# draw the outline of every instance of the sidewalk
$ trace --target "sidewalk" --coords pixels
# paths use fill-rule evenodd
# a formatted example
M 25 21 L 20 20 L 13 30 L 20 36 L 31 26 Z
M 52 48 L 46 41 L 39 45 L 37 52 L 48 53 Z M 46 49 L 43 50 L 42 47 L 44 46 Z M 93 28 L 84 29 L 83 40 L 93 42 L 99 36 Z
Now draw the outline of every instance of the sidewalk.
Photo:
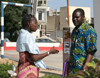
M 61 50 L 58 54 L 52 54 L 44 58 L 43 60 L 47 67 L 47 68 L 56 70 L 61 71 L 62 71 L 63 65 L 63 54 Z M 19 55 L 17 51 L 5 51 L 4 53 L 4 57 L 7 58 L 17 61 L 18 61 L 19 57 Z M 41 51 L 41 53 L 47 52 L 45 51 Z M 0 52 L 1 54 L 1 50 Z

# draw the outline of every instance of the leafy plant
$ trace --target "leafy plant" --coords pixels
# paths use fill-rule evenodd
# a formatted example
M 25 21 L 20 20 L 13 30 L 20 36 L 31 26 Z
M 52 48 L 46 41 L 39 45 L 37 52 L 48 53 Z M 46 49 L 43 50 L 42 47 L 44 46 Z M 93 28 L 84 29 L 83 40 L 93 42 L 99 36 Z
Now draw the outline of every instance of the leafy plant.
M 7 71 L 9 70 L 13 70 L 12 69 L 13 64 L 8 64 L 8 62 L 4 63 L 2 63 L 4 64 L 0 63 L 0 78 L 11 78 L 10 75 L 10 73 L 9 75 Z
M 62 77 L 58 75 L 48 74 L 47 74 L 44 76 L 40 78 L 65 78 L 67 77 Z
M 9 37 L 10 41 L 16 41 L 17 37 L 16 35 L 17 34 L 18 36 L 19 33 L 18 32 L 20 31 L 21 27 L 22 27 L 21 22 L 23 15 L 27 14 L 28 12 L 28 7 L 22 7 L 10 5 L 7 5 L 4 9 L 4 30 L 5 32 L 9 32 L 10 34 L 10 39 Z M 7 2 L 20 3 L 24 4 L 28 4 L 29 2 L 29 0 L 3 0 L 1 1 Z M 15 32 L 16 34 L 15 34 L 16 37 L 13 37 L 14 35 Z M 0 24 L 1 22 L 1 17 L 0 19 Z M 0 3 L 0 7 L 1 9 L 1 5 Z M 1 11 L 0 9 L 0 13 L 1 15 Z M 1 26 L 0 29 L 1 31 Z
M 78 74 L 77 73 L 76 78 L 100 78 L 100 66 L 99 68 L 100 64 L 100 61 L 98 59 L 94 59 L 94 60 L 96 63 L 97 64 L 90 63 L 86 63 L 87 67 L 88 66 L 87 70 L 86 70 L 82 72 L 83 74 L 84 75 Z

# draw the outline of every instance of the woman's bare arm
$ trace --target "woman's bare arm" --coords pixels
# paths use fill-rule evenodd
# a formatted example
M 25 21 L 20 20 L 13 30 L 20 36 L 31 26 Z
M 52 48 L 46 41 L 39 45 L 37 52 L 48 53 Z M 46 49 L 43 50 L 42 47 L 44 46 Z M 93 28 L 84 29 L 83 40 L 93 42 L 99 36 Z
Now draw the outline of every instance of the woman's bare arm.
M 30 54 L 34 62 L 35 62 L 44 58 L 44 57 L 48 56 L 48 53 L 49 52 L 49 54 L 55 54 L 59 52 L 58 50 L 54 49 L 54 47 L 53 47 L 47 52 L 40 54 Z

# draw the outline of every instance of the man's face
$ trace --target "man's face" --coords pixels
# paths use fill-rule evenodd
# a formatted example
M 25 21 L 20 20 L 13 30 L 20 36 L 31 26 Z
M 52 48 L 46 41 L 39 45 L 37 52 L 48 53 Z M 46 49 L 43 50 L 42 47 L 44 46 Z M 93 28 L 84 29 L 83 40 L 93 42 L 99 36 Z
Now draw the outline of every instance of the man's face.
M 81 12 L 77 11 L 78 12 L 74 12 L 72 18 L 72 20 L 75 26 L 78 27 L 84 22 L 84 16 L 81 15 Z

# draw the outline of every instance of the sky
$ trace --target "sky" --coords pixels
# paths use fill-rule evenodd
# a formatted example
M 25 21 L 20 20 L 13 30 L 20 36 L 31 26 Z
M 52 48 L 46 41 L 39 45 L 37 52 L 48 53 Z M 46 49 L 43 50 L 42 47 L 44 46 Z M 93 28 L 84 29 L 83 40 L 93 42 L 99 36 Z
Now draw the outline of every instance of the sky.
M 90 7 L 91 9 L 91 17 L 95 16 L 93 14 L 93 0 L 69 0 L 69 6 L 75 6 L 86 7 Z M 67 6 L 67 0 L 50 0 L 47 2 L 47 6 L 50 7 L 51 10 L 58 9 L 56 10 L 60 10 L 60 6 L 61 7 Z

